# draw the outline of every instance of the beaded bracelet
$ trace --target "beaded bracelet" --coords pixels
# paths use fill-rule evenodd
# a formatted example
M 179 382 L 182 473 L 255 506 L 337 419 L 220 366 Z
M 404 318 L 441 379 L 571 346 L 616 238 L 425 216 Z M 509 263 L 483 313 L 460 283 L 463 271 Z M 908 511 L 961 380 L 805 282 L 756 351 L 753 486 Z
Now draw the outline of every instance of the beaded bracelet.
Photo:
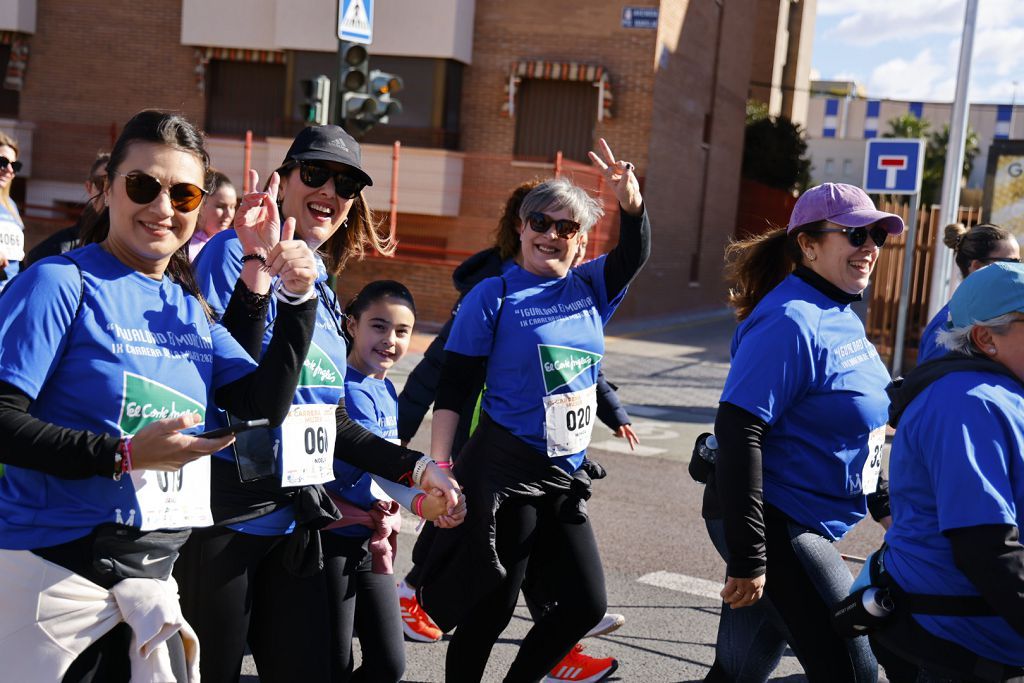
M 267 260 L 265 256 L 261 254 L 255 253 L 250 254 L 246 254 L 240 257 L 240 259 L 243 264 L 251 260 L 256 260 L 261 263 L 263 268 L 267 268 Z

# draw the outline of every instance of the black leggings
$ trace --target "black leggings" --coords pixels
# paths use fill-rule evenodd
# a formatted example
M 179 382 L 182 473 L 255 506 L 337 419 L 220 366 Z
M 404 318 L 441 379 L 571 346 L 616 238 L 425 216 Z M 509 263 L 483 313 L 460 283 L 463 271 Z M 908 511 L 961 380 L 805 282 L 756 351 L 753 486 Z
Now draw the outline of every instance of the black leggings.
M 532 682 L 541 679 L 567 654 L 579 639 L 604 616 L 607 604 L 603 570 L 591 523 L 569 524 L 559 521 L 556 512 L 563 496 L 550 494 L 539 498 L 514 498 L 503 502 L 496 515 L 496 548 L 499 559 L 507 571 L 506 579 L 497 589 L 479 603 L 459 625 L 449 645 L 446 662 L 446 681 L 450 683 L 477 682 L 481 680 L 492 648 L 512 617 L 530 558 L 530 554 L 541 533 L 551 538 L 552 543 L 544 544 L 545 552 L 551 554 L 544 577 L 549 597 L 557 603 L 537 621 L 522 642 L 518 653 L 504 680 L 508 682 Z
M 399 682 L 405 670 L 405 653 L 402 623 L 394 575 L 373 573 L 371 558 L 364 539 L 346 537 L 324 531 L 321 535 L 324 553 L 331 626 L 332 679 L 334 683 L 378 683 Z M 353 630 L 358 633 L 362 654 L 360 667 L 354 671 L 352 648 Z
M 329 630 L 326 580 L 321 572 L 310 578 L 295 577 L 284 568 L 283 559 L 286 536 L 259 536 L 236 532 L 223 526 L 194 530 L 173 569 L 179 585 L 183 614 L 199 636 L 201 651 L 201 676 L 205 683 L 237 682 L 247 641 L 251 649 L 262 683 L 325 682 L 330 681 Z

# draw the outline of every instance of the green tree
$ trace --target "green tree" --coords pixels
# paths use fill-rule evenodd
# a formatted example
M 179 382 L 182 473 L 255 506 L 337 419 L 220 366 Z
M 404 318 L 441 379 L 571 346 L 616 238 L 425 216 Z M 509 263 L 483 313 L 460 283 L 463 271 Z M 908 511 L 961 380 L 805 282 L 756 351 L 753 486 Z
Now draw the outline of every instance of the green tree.
M 743 177 L 777 188 L 787 190 L 804 190 L 810 183 L 810 160 L 807 156 L 807 146 L 800 126 L 783 117 L 771 118 L 756 118 L 746 126 L 742 171 Z
M 932 131 L 930 122 L 926 119 L 920 119 L 908 113 L 888 121 L 889 130 L 882 136 L 889 138 L 926 138 L 926 147 L 922 181 L 921 200 L 923 204 L 938 204 L 941 200 L 941 191 L 949 139 L 949 126 L 945 124 L 941 130 Z M 974 160 L 980 150 L 978 135 L 973 129 L 968 129 L 965 145 L 964 162 L 961 179 L 968 178 L 973 168 Z

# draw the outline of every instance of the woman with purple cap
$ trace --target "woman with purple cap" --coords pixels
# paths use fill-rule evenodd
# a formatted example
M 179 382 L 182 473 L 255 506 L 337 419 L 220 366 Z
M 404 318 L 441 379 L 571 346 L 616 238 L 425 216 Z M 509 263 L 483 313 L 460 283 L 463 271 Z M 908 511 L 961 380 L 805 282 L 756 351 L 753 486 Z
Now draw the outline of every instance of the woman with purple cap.
M 338 125 L 305 127 L 294 140 L 280 168 L 272 174 L 265 191 L 245 194 L 235 215 L 235 228 L 212 236 L 194 263 L 197 281 L 214 311 L 222 314 L 241 271 L 267 272 L 269 253 L 238 240 L 241 229 L 265 224 L 293 226 L 295 235 L 315 251 L 318 275 L 313 290 L 318 301 L 316 325 L 288 416 L 280 428 L 242 433 L 234 448 L 217 452 L 212 460 L 211 503 L 216 526 L 198 531 L 185 548 L 177 571 L 182 590 L 182 607 L 203 645 L 201 676 L 212 681 L 237 680 L 246 643 L 253 653 L 261 681 L 342 681 L 351 677 L 351 628 L 347 643 L 338 642 L 337 614 L 343 600 L 335 594 L 364 556 L 362 541 L 349 548 L 338 535 L 319 532 L 340 516 L 329 495 L 342 495 L 352 465 L 392 481 L 402 481 L 449 500 L 449 512 L 437 523 L 457 525 L 466 512 L 450 477 L 427 456 L 381 439 L 354 422 L 345 411 L 344 385 L 347 356 L 343 317 L 336 295 L 327 285 L 328 272 L 338 275 L 349 258 L 361 258 L 368 248 L 388 255 L 394 248 L 378 231 L 361 190 L 373 181 L 362 168 L 359 144 Z M 365 657 L 353 680 L 388 681 L 404 670 L 404 654 L 397 593 L 389 580 L 390 596 L 381 590 L 375 610 L 380 613 L 379 628 L 362 627 L 361 634 Z M 254 358 L 263 353 L 281 307 L 270 297 L 250 300 L 254 314 L 267 321 L 258 335 L 244 334 L 238 339 Z M 250 187 L 258 187 L 257 173 L 250 171 Z
M 853 579 L 833 545 L 867 514 L 869 496 L 880 501 L 871 511 L 877 520 L 889 516 L 879 478 L 888 402 L 884 389 L 891 379 L 850 304 L 860 300 L 887 236 L 904 230 L 900 217 L 877 210 L 864 191 L 849 185 L 828 183 L 809 189 L 795 204 L 788 226 L 727 247 L 728 271 L 735 283 L 729 297 L 740 321 L 731 346 L 732 361 L 715 424 L 719 453 L 705 493 L 704 512 L 710 536 L 728 565 L 715 661 L 706 681 L 765 681 L 789 644 L 812 681 L 875 681 L 878 667 L 865 638 L 845 641 L 830 626 L 831 608 L 848 594 Z
M 949 304 L 951 327 L 938 335 L 948 354 L 918 367 L 892 389 L 891 426 L 898 424 L 890 459 L 893 520 L 880 553 L 882 573 L 873 583 L 889 589 L 897 612 L 872 638 L 872 644 L 891 681 L 1024 681 L 1024 552 L 1019 533 L 1024 521 L 1024 266 L 1017 263 L 995 263 L 968 276 L 955 292 Z

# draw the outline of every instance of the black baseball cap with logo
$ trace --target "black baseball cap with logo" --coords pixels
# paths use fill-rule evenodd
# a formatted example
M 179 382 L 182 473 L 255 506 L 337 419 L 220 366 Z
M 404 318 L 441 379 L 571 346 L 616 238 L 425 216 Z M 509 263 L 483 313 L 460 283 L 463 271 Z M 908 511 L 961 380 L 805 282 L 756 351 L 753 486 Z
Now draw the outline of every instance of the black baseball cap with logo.
M 373 186 L 372 178 L 361 168 L 361 156 L 359 144 L 340 126 L 330 124 L 321 126 L 311 126 L 304 129 L 297 135 L 289 149 L 284 162 L 278 172 L 283 174 L 283 169 L 292 161 L 326 161 L 344 164 L 354 169 L 356 175 L 368 186 Z

